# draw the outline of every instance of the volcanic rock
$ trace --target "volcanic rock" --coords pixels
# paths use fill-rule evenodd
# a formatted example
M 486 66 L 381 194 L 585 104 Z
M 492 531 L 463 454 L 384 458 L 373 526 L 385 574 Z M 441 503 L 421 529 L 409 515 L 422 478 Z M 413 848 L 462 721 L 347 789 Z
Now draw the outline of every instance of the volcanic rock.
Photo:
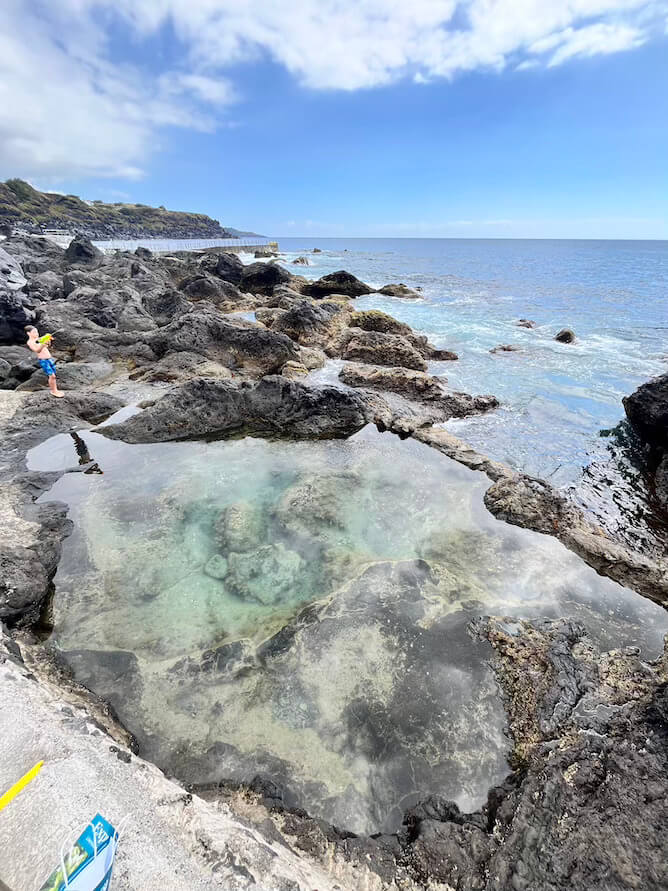
M 668 451 L 668 374 L 664 374 L 642 385 L 632 394 L 622 400 L 627 417 L 636 432 L 644 443 L 663 450 Z
M 14 291 L 6 290 L 0 290 L 0 344 L 14 344 L 25 343 L 27 336 L 24 329 L 26 325 L 31 324 L 34 320 L 34 313 L 25 306 L 23 297 Z
M 391 283 L 384 286 L 378 290 L 378 293 L 388 296 L 411 299 L 421 298 L 421 296 L 418 292 L 414 290 L 402 283 Z
M 23 288 L 26 284 L 26 279 L 20 265 L 16 259 L 0 246 L 0 290 L 6 290 L 15 291 Z
M 363 311 L 353 312 L 350 318 L 349 325 L 367 331 L 377 331 L 383 333 L 398 334 L 403 335 L 412 333 L 410 326 L 395 319 L 391 316 L 383 312 L 376 310 Z
M 289 283 L 292 276 L 281 266 L 274 263 L 254 263 L 243 268 L 239 285 L 242 290 L 257 294 L 271 295 L 275 286 Z
M 200 268 L 204 271 L 213 274 L 226 281 L 238 286 L 245 266 L 236 254 L 228 253 L 207 253 L 202 258 L 200 262 Z
M 185 314 L 168 325 L 146 337 L 146 342 L 160 359 L 169 352 L 178 351 L 198 352 L 232 369 L 244 368 L 257 373 L 266 374 L 278 372 L 287 361 L 299 359 L 296 345 L 285 335 L 268 330 L 260 325 L 227 318 L 214 311 L 203 310 Z
M 393 366 L 401 366 L 426 372 L 427 365 L 420 354 L 404 336 L 393 334 L 386 334 L 374 331 L 355 331 L 344 350 L 343 358 L 376 365 Z
M 516 352 L 521 351 L 521 347 L 513 344 L 502 344 L 493 348 L 488 351 L 492 354 L 507 352 Z
M 556 334 L 554 339 L 559 342 L 564 343 L 570 344 L 575 342 L 576 338 L 575 333 L 571 329 L 565 328 L 560 331 Z
M 70 243 L 65 251 L 64 256 L 65 262 L 71 265 L 79 264 L 88 265 L 99 265 L 103 258 L 103 253 L 96 247 L 92 243 L 89 238 L 78 234 Z
M 317 299 L 321 299 L 334 294 L 340 294 L 353 298 L 372 293 L 373 289 L 348 272 L 342 270 L 324 276 L 317 280 L 308 284 L 304 288 L 304 293 Z
M 244 431 L 250 433 L 298 438 L 338 438 L 350 436 L 366 424 L 366 405 L 360 395 L 331 386 L 312 387 L 277 376 L 268 376 L 258 383 L 238 385 L 228 381 L 195 379 L 175 388 L 142 412 L 119 424 L 102 426 L 98 431 L 110 438 L 132 443 L 168 441 L 182 439 L 229 435 Z

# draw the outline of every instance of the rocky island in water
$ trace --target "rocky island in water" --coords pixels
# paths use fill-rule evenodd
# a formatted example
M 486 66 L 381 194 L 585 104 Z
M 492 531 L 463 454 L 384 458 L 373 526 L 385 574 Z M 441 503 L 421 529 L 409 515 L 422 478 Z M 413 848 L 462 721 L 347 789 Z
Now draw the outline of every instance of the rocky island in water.
M 357 309 L 356 299 L 376 290 L 344 270 L 309 281 L 274 261 L 248 263 L 219 250 L 158 256 L 145 249 L 104 255 L 81 235 L 66 250 L 41 237 L 14 234 L 0 244 L 0 418 L 1 432 L 0 672 L 1 754 L 9 769 L 28 749 L 49 780 L 0 824 L 0 878 L 13 890 L 36 886 L 56 861 L 61 840 L 45 826 L 43 850 L 22 861 L 20 840 L 47 814 L 55 828 L 76 808 L 132 816 L 118 859 L 117 883 L 124 888 L 449 891 L 661 889 L 668 886 L 668 612 L 668 566 L 663 539 L 639 553 L 628 536 L 615 536 L 562 490 L 494 460 L 452 434 L 444 422 L 497 410 L 495 394 L 457 392 L 429 363 L 457 363 L 458 356 L 385 312 Z M 624 404 L 658 529 L 665 529 L 668 506 L 668 374 L 630 393 Z M 52 399 L 24 340 L 29 323 L 50 334 L 63 399 Z M 407 300 L 420 296 L 401 283 L 387 283 L 381 293 Z

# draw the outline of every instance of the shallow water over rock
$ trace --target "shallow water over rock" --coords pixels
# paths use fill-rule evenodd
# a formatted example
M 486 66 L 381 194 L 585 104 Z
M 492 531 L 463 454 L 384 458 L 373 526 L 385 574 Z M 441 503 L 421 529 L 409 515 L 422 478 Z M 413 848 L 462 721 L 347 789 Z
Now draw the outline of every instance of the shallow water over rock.
M 210 443 L 185 442 L 131 446 L 91 433 L 56 437 L 31 452 L 30 467 L 48 470 L 96 461 L 104 474 L 66 474 L 46 497 L 68 501 L 76 530 L 65 543 L 55 585 L 53 638 L 81 682 L 108 699 L 148 757 L 189 783 L 270 777 L 284 789 L 285 801 L 357 833 L 397 829 L 403 810 L 433 791 L 455 800 L 465 809 L 475 808 L 507 771 L 504 710 L 488 663 L 489 649 L 470 635 L 467 624 L 477 615 L 574 616 L 603 646 L 638 645 L 649 655 L 659 652 L 668 617 L 662 609 L 597 574 L 553 539 L 500 523 L 487 512 L 481 499 L 489 481 L 420 444 L 367 428 L 347 441 L 281 442 L 249 438 Z

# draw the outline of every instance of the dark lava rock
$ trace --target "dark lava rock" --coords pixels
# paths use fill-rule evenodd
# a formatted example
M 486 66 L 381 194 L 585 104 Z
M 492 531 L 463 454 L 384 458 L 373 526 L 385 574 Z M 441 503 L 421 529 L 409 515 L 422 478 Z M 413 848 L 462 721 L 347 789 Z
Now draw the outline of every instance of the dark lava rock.
M 78 234 L 70 243 L 65 251 L 64 258 L 67 263 L 72 265 L 74 264 L 97 265 L 102 261 L 103 253 L 93 245 L 89 238 Z
M 239 285 L 241 290 L 256 294 L 271 295 L 275 286 L 286 284 L 291 281 L 291 275 L 281 266 L 274 263 L 254 263 L 243 268 Z
M 260 383 L 238 385 L 229 381 L 196 379 L 175 388 L 144 411 L 119 424 L 102 427 L 97 431 L 111 438 L 133 443 L 157 442 L 182 439 L 230 435 L 241 432 L 297 438 L 337 438 L 350 436 L 366 424 L 366 405 L 360 395 L 331 386 L 311 387 L 276 375 L 261 379 Z
M 34 274 L 60 268 L 64 254 L 63 248 L 46 238 L 26 235 L 14 235 L 2 243 L 2 248 L 19 262 L 23 271 L 24 275 L 29 273 Z
M 0 246 L 0 289 L 7 289 L 11 291 L 22 289 L 26 284 L 26 279 L 20 265 L 17 260 Z
M 521 351 L 521 347 L 511 344 L 502 344 L 493 348 L 488 351 L 492 354 L 507 352 L 514 352 Z
M 243 297 L 237 286 L 210 274 L 200 272 L 186 278 L 179 285 L 179 289 L 186 295 L 189 300 L 207 300 L 216 305 L 225 302 L 237 303 L 241 301 Z
M 315 298 L 320 299 L 335 294 L 339 294 L 354 298 L 371 293 L 374 290 L 347 271 L 342 270 L 324 276 L 317 280 L 308 284 L 304 288 L 304 293 Z
M 136 256 L 143 260 L 149 260 L 154 256 L 151 250 L 145 247 L 139 246 L 134 252 Z
M 624 408 L 628 419 L 643 442 L 651 446 L 668 451 L 668 374 L 664 374 L 642 385 L 632 394 L 623 399 Z
M 657 499 L 663 510 L 668 512 L 668 453 L 666 453 L 661 460 L 655 472 L 655 494 Z
M 225 281 L 238 286 L 241 280 L 242 274 L 244 270 L 244 265 L 237 255 L 232 253 L 213 253 L 209 254 L 205 254 L 200 263 L 200 268 L 204 271 L 215 275 Z
M 517 321 L 516 326 L 531 329 L 536 329 L 536 322 L 532 320 L 522 318 Z
M 169 352 L 184 351 L 203 354 L 229 368 L 247 368 L 262 374 L 276 373 L 287 361 L 296 361 L 300 358 L 295 344 L 283 334 L 271 331 L 257 324 L 229 320 L 215 311 L 198 311 L 185 314 L 145 339 L 157 357 L 161 358 Z
M 397 366 L 426 371 L 427 365 L 422 356 L 406 338 L 400 335 L 383 333 L 374 331 L 361 331 L 355 334 L 348 342 L 342 358 L 371 364 L 387 366 Z
M 299 265 L 306 266 L 310 265 L 308 258 L 304 257 L 305 256 L 301 256 L 296 258 L 296 259 L 292 261 L 294 265 Z
M 576 338 L 575 333 L 571 329 L 565 328 L 560 331 L 556 334 L 554 339 L 559 342 L 564 343 L 570 344 L 575 342 Z
M 24 328 L 34 320 L 34 313 L 24 305 L 24 301 L 20 295 L 13 291 L 7 290 L 0 290 L 0 344 L 13 344 L 26 343 L 27 337 Z
M 171 289 L 164 291 L 147 293 L 142 296 L 142 304 L 144 308 L 159 327 L 163 327 L 193 309 L 192 304 L 178 291 Z

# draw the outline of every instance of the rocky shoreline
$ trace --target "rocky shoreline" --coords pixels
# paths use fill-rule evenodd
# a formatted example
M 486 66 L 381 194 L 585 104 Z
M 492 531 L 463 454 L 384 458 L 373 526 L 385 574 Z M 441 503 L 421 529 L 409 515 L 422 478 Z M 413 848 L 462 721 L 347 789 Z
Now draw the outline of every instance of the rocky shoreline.
M 185 791 L 130 751 L 129 740 L 106 709 L 54 666 L 36 633 L 44 622 L 63 540 L 72 529 L 65 504 L 35 502 L 63 473 L 26 471 L 26 451 L 57 433 L 92 428 L 128 404 L 143 410 L 98 430 L 109 438 L 134 444 L 251 435 L 292 440 L 346 438 L 370 423 L 403 438 L 412 437 L 491 479 L 484 504 L 498 519 L 555 537 L 598 572 L 668 607 L 668 562 L 638 553 L 598 528 L 584 512 L 553 487 L 484 457 L 437 425 L 453 417 L 495 409 L 496 398 L 452 392 L 444 379 L 429 374 L 428 362 L 458 359 L 383 312 L 357 312 L 354 301 L 372 289 L 343 270 L 311 283 L 273 263 L 242 264 L 236 256 L 217 252 L 157 257 L 145 250 L 105 257 L 82 237 L 64 251 L 41 238 L 14 236 L 0 248 L 0 422 L 5 446 L 0 464 L 0 514 L 5 532 L 0 562 L 0 622 L 5 623 L 0 656 L 4 724 L 13 728 L 2 749 L 9 767 L 26 740 L 22 726 L 50 726 L 54 762 L 73 751 L 124 795 L 142 774 L 154 776 L 137 808 L 146 816 L 160 799 L 173 801 L 157 831 L 168 831 L 162 867 L 189 869 L 169 887 L 355 888 L 444 889 L 662 888 L 668 882 L 666 845 L 668 734 L 668 655 L 650 664 L 634 651 L 598 652 L 577 622 L 481 619 L 468 631 L 486 646 L 502 693 L 512 741 L 512 769 L 505 783 L 490 790 L 486 807 L 469 815 L 436 794 L 406 810 L 399 833 L 369 838 L 334 828 L 294 808 L 268 776 L 249 789 L 217 783 Z M 657 504 L 665 506 L 665 377 L 642 388 L 625 403 L 629 419 L 646 443 L 656 482 Z M 23 326 L 31 322 L 52 333 L 63 400 L 52 400 L 23 345 Z M 332 358 L 342 360 L 341 386 L 312 386 L 308 375 Z M 28 881 L 22 864 L 15 857 L 0 866 L 0 877 L 16 890 Z M 427 565 L 397 564 L 401 586 L 422 585 Z M 158 888 L 157 877 L 128 871 L 119 887 Z M 129 848 L 143 869 L 140 850 Z M 255 312 L 256 323 L 239 314 Z

